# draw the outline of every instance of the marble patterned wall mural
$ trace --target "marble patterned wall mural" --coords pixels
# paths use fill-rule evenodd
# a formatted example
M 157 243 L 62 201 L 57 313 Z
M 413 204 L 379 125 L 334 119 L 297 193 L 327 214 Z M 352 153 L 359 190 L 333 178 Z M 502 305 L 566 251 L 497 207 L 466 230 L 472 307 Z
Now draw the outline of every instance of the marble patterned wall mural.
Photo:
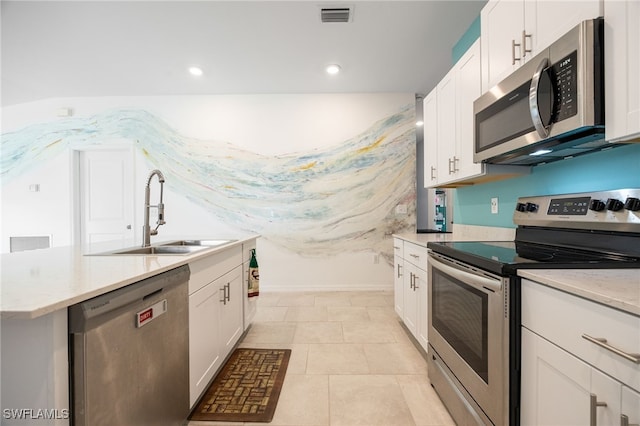
M 220 221 L 243 231 L 257 232 L 280 247 L 307 256 L 325 256 L 340 252 L 377 252 L 391 264 L 393 254 L 388 235 L 393 232 L 412 231 L 415 226 L 415 110 L 413 105 L 406 105 L 394 113 L 374 123 L 365 131 L 331 147 L 275 156 L 267 156 L 236 147 L 232 143 L 188 137 L 178 132 L 156 115 L 141 109 L 114 109 L 88 117 L 74 117 L 53 122 L 34 124 L 13 132 L 3 134 L 1 144 L 1 173 L 3 185 L 45 160 L 78 145 L 96 143 L 106 139 L 121 138 L 135 141 L 135 145 L 153 166 L 163 170 L 172 189 L 196 203 Z M 408 214 L 397 215 L 394 208 L 399 204 L 407 204 Z

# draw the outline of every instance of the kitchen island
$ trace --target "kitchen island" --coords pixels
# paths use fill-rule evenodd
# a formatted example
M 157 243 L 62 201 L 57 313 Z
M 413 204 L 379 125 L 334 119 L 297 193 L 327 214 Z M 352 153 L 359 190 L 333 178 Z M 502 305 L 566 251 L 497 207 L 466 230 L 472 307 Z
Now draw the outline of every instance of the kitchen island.
M 235 239 L 226 244 L 201 250 L 189 255 L 94 255 L 100 252 L 117 248 L 112 244 L 102 244 L 89 247 L 60 247 L 2 255 L 0 313 L 2 332 L 1 360 L 2 388 L 2 425 L 31 425 L 35 420 L 42 425 L 70 425 L 68 325 L 67 311 L 68 307 L 186 264 L 201 264 L 209 258 L 216 259 L 228 251 L 244 252 L 244 247 L 255 247 L 256 234 Z M 242 253 L 239 264 L 234 266 L 239 268 L 246 258 L 246 253 Z

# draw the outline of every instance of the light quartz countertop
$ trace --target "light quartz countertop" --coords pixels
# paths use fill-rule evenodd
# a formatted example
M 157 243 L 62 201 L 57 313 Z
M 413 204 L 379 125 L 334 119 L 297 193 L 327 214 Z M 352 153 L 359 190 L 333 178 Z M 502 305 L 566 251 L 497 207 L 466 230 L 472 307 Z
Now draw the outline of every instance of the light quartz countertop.
M 518 275 L 524 278 L 603 304 L 640 317 L 640 269 L 570 269 L 542 270 L 524 269 L 519 271 Z
M 227 244 L 206 249 L 187 255 L 117 255 L 103 256 L 90 254 L 126 247 L 103 243 L 86 248 L 75 246 L 58 247 L 6 254 L 1 254 L 0 309 L 0 318 L 32 319 L 89 299 L 216 253 L 232 248 L 259 237 L 259 235 L 227 238 L 235 241 Z M 151 245 L 162 244 L 162 241 L 155 242 Z
M 393 234 L 393 238 L 398 238 L 408 242 L 412 243 L 426 247 L 428 242 L 436 242 L 453 241 L 453 233 L 402 233 L 400 234 Z

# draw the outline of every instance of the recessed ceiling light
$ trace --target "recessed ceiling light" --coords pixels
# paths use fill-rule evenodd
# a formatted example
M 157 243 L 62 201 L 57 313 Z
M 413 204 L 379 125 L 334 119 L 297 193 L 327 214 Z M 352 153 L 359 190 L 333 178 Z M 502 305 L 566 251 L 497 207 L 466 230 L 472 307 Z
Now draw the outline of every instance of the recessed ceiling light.
M 335 64 L 331 64 L 326 67 L 326 72 L 331 75 L 334 75 L 339 73 L 341 69 L 341 68 L 339 65 Z
M 194 76 L 199 76 L 203 75 L 203 71 L 202 69 L 198 67 L 192 66 L 193 67 L 189 67 L 189 73 Z

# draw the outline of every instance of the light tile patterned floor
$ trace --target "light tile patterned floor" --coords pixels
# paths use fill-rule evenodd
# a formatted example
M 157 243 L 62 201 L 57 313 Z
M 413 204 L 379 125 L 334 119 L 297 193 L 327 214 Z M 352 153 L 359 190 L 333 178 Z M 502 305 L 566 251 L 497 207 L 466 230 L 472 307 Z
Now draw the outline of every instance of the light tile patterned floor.
M 251 328 L 239 346 L 259 348 L 291 348 L 292 353 L 287 373 L 273 421 L 268 425 L 277 426 L 319 426 L 392 425 L 411 426 L 454 425 L 453 421 L 429 384 L 426 361 L 408 337 L 393 309 L 393 294 L 388 292 L 299 292 L 295 293 L 260 293 L 258 311 Z M 206 422 L 191 422 L 189 426 L 240 425 L 240 423 Z M 245 425 L 265 425 L 265 423 L 245 423 Z

